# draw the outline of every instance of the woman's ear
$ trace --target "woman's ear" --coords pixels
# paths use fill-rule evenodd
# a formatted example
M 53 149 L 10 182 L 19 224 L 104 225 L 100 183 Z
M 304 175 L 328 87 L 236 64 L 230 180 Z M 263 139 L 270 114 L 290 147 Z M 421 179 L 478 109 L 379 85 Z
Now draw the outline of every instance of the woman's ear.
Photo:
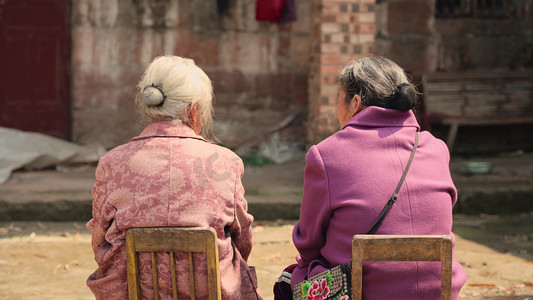
M 367 108 L 362 104 L 362 100 L 360 96 L 356 94 L 351 100 L 350 103 L 349 108 L 350 106 L 350 112 L 352 113 L 352 117 L 354 116 L 365 108 Z
M 193 103 L 192 105 L 188 106 L 187 111 L 188 117 L 190 121 L 190 125 L 193 130 L 198 134 L 199 133 L 201 129 L 201 125 L 198 119 L 197 115 L 198 107 L 198 103 Z

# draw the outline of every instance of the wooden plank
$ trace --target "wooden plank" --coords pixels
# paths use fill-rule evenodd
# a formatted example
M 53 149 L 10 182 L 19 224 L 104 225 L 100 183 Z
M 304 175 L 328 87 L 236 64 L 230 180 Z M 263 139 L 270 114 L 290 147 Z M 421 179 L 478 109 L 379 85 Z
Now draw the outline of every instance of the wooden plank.
M 421 237 L 415 235 L 408 237 L 400 237 L 396 235 L 379 235 L 377 239 L 376 236 L 363 236 L 364 246 L 363 261 L 435 261 L 440 260 L 440 250 L 442 236 Z
M 441 94 L 431 94 L 431 97 L 427 97 L 425 100 L 425 103 L 439 104 L 440 103 L 455 103 L 459 105 L 464 103 L 466 98 L 463 95 L 459 94 L 447 94 L 449 95 Z
M 481 106 L 468 106 L 464 107 L 464 113 L 465 115 L 471 117 L 469 118 L 482 117 L 488 117 L 493 116 L 495 115 L 497 111 L 497 107 L 493 106 L 483 106 L 479 105 Z
M 218 243 L 216 232 L 213 228 L 169 227 L 154 227 L 150 228 L 130 228 L 127 232 L 128 257 L 137 258 L 136 252 L 151 252 L 154 287 L 154 295 L 157 300 L 157 265 L 155 252 L 189 252 L 189 270 L 194 272 L 193 257 L 193 253 L 204 252 L 209 256 L 207 258 L 209 299 L 221 299 L 220 273 L 219 268 Z M 193 298 L 195 297 L 195 281 L 194 273 L 191 273 L 189 279 L 192 286 L 190 291 Z M 128 279 L 138 273 L 138 268 L 130 268 L 130 259 L 128 262 Z M 137 279 L 136 285 L 137 293 L 134 292 L 130 294 L 130 299 L 139 299 L 131 297 L 136 294 L 140 297 L 140 286 Z M 175 290 L 175 266 L 171 263 L 171 269 L 173 273 L 173 290 Z M 174 262 L 174 258 L 171 254 L 171 261 Z M 174 298 L 178 297 L 174 292 Z M 128 280 L 128 287 L 131 281 Z
M 513 93 L 526 92 L 532 92 L 533 90 L 533 82 L 531 81 L 516 81 L 514 82 L 506 82 L 504 85 L 503 90 L 507 92 Z
M 220 280 L 219 259 L 219 255 L 216 237 L 215 233 L 212 236 L 208 237 L 207 244 L 208 245 L 206 253 L 207 255 L 207 265 L 208 277 L 209 299 L 212 300 L 221 299 L 221 285 Z
M 352 244 L 352 295 L 354 300 L 362 300 L 362 278 L 363 264 L 362 266 L 363 258 L 363 241 L 354 237 Z
M 206 246 L 201 233 L 198 239 L 189 240 L 192 233 L 186 232 L 181 233 L 184 236 L 173 237 L 172 233 L 161 230 L 161 228 L 143 228 L 143 230 L 136 233 L 136 248 L 137 252 L 149 252 L 153 251 L 158 252 L 205 252 Z M 165 244 L 160 243 L 164 240 Z
M 441 245 L 441 279 L 441 300 L 451 300 L 452 278 L 452 242 L 451 237 L 447 236 L 449 237 L 443 239 Z
M 467 105 L 471 103 L 475 105 L 481 104 L 484 103 L 505 102 L 507 99 L 506 95 L 502 94 L 486 93 L 473 93 L 465 95 L 467 101 Z
M 511 93 L 507 94 L 507 98 L 509 102 L 513 102 L 522 103 L 525 105 L 533 105 L 533 92 L 513 92 L 515 93 Z
M 462 115 L 464 114 L 464 105 L 457 105 L 453 103 L 448 104 L 446 103 L 440 103 L 442 104 L 434 105 L 428 105 L 426 106 L 426 110 L 427 112 L 431 112 L 432 114 L 443 115 L 453 116 Z
M 362 277 L 363 261 L 441 261 L 441 299 L 445 299 L 449 300 L 451 298 L 452 256 L 452 241 L 450 236 L 444 235 L 433 235 L 429 236 L 411 235 L 354 235 L 352 242 L 352 295 L 354 299 L 362 299 Z
M 445 125 L 450 125 L 456 123 L 460 124 L 462 126 L 474 126 L 491 125 L 514 124 L 533 124 L 533 116 L 521 116 L 503 117 L 495 118 L 497 117 L 474 118 L 470 117 L 464 118 L 445 118 L 441 120 L 441 123 Z
M 533 112 L 533 71 L 509 71 L 479 70 L 473 71 L 439 72 L 431 74 L 423 78 L 425 95 L 424 101 L 427 114 L 452 117 L 457 116 L 467 116 L 474 119 L 471 123 L 487 123 L 479 120 L 481 118 L 499 117 L 500 113 L 507 116 L 495 123 L 506 124 L 502 122 L 516 116 L 521 116 Z M 518 123 L 526 122 L 522 120 Z
M 503 105 L 499 108 L 499 112 L 503 115 L 514 116 L 526 116 L 530 115 L 533 111 L 533 107 L 528 107 L 530 108 L 526 109 L 521 105 L 516 105 L 509 103 L 505 103 L 507 104 Z
M 499 93 L 503 88 L 502 84 L 498 82 L 492 81 L 485 81 L 483 82 L 464 82 L 464 91 L 468 93 L 475 92 L 488 92 Z
M 425 86 L 425 90 L 431 91 L 433 93 L 444 93 L 442 92 L 453 93 L 463 90 L 463 83 L 461 82 L 428 82 Z
M 515 80 L 519 79 L 526 80 L 531 80 L 533 77 L 533 72 L 526 70 L 466 70 L 464 71 L 436 72 L 429 74 L 425 76 L 424 80 L 429 82 L 440 81 L 461 80 L 475 78 L 480 79 L 481 78 L 489 79 L 491 78 L 505 80 Z
M 127 275 L 128 289 L 129 299 L 134 300 L 141 299 L 140 285 L 139 282 L 138 259 L 137 253 L 135 251 L 135 240 L 133 231 L 127 231 L 126 236 L 127 265 L 128 272 Z

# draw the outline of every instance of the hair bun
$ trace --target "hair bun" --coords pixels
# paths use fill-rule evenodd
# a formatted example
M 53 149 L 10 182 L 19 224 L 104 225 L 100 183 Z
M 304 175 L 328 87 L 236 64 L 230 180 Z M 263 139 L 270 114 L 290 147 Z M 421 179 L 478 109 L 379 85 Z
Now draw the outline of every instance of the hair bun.
M 388 108 L 394 109 L 402 111 L 407 111 L 411 109 L 416 105 L 416 101 L 417 95 L 416 88 L 411 84 L 407 83 L 403 83 L 398 85 L 395 90 L 393 94 L 388 98 Z
M 153 84 L 145 87 L 144 88 L 141 94 L 141 100 L 148 106 L 159 106 L 163 105 L 165 98 L 161 88 L 160 87 Z

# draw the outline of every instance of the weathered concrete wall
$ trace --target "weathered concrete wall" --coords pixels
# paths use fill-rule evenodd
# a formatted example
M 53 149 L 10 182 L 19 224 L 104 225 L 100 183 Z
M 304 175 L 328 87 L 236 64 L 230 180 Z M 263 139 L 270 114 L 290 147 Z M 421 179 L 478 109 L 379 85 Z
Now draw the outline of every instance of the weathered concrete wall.
M 376 9 L 376 54 L 388 57 L 397 63 L 409 72 L 421 73 L 434 69 L 438 39 L 434 27 L 435 16 L 434 1 L 422 0 L 386 0 L 377 2 Z
M 231 0 L 226 14 L 218 15 L 216 1 L 194 0 L 73 0 L 72 29 L 73 50 L 72 54 L 73 140 L 82 143 L 100 142 L 108 148 L 124 142 L 141 131 L 133 103 L 136 83 L 145 67 L 154 57 L 164 54 L 174 54 L 193 58 L 213 80 L 215 90 L 216 132 L 223 143 L 233 148 L 241 146 L 252 147 L 265 143 L 265 134 L 292 115 L 299 115 L 280 138 L 315 144 L 336 130 L 335 101 L 335 78 L 342 65 L 351 58 L 374 54 L 390 57 L 413 75 L 415 82 L 430 72 L 469 69 L 508 69 L 533 67 L 533 9 L 523 10 L 519 16 L 508 18 L 437 18 L 434 0 L 381 0 L 374 4 L 373 0 L 325 0 L 297 1 L 298 22 L 277 24 L 255 21 L 255 0 Z
M 470 69 L 502 69 L 529 68 L 533 67 L 533 10 L 530 4 L 522 2 L 521 10 L 515 16 L 507 17 L 470 17 L 444 18 L 436 17 L 435 0 L 385 0 L 378 1 L 376 25 L 377 27 L 376 54 L 383 55 L 391 58 L 408 71 L 416 75 L 438 71 L 448 71 Z
M 192 58 L 212 79 L 215 90 L 216 133 L 224 144 L 234 147 L 246 141 L 259 143 L 262 135 L 294 112 L 302 111 L 307 105 L 307 79 L 309 67 L 309 4 L 305 1 L 297 1 L 298 20 L 292 23 L 276 24 L 255 21 L 255 0 L 232 0 L 225 14 L 219 15 L 217 11 L 217 1 L 190 0 L 73 0 L 72 7 L 72 73 L 73 140 L 82 143 L 100 142 L 107 147 L 112 147 L 124 142 L 140 132 L 140 128 L 133 102 L 136 84 L 145 67 L 158 55 L 173 54 Z M 294 132 L 302 132 L 302 122 L 296 122 Z M 293 134 L 292 139 L 305 140 L 305 134 Z

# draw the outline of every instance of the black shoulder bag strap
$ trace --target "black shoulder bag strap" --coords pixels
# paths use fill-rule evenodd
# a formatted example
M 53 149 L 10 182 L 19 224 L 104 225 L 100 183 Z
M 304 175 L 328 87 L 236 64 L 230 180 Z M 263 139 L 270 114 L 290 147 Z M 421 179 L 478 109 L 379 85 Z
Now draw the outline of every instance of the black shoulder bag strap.
M 390 210 L 392 206 L 396 201 L 398 196 L 398 193 L 404 181 L 406 176 L 414 157 L 416 150 L 418 146 L 418 130 L 415 136 L 415 142 L 408 162 L 406 166 L 402 176 L 393 194 L 379 215 L 378 219 L 367 233 L 368 234 L 374 234 L 377 230 Z

